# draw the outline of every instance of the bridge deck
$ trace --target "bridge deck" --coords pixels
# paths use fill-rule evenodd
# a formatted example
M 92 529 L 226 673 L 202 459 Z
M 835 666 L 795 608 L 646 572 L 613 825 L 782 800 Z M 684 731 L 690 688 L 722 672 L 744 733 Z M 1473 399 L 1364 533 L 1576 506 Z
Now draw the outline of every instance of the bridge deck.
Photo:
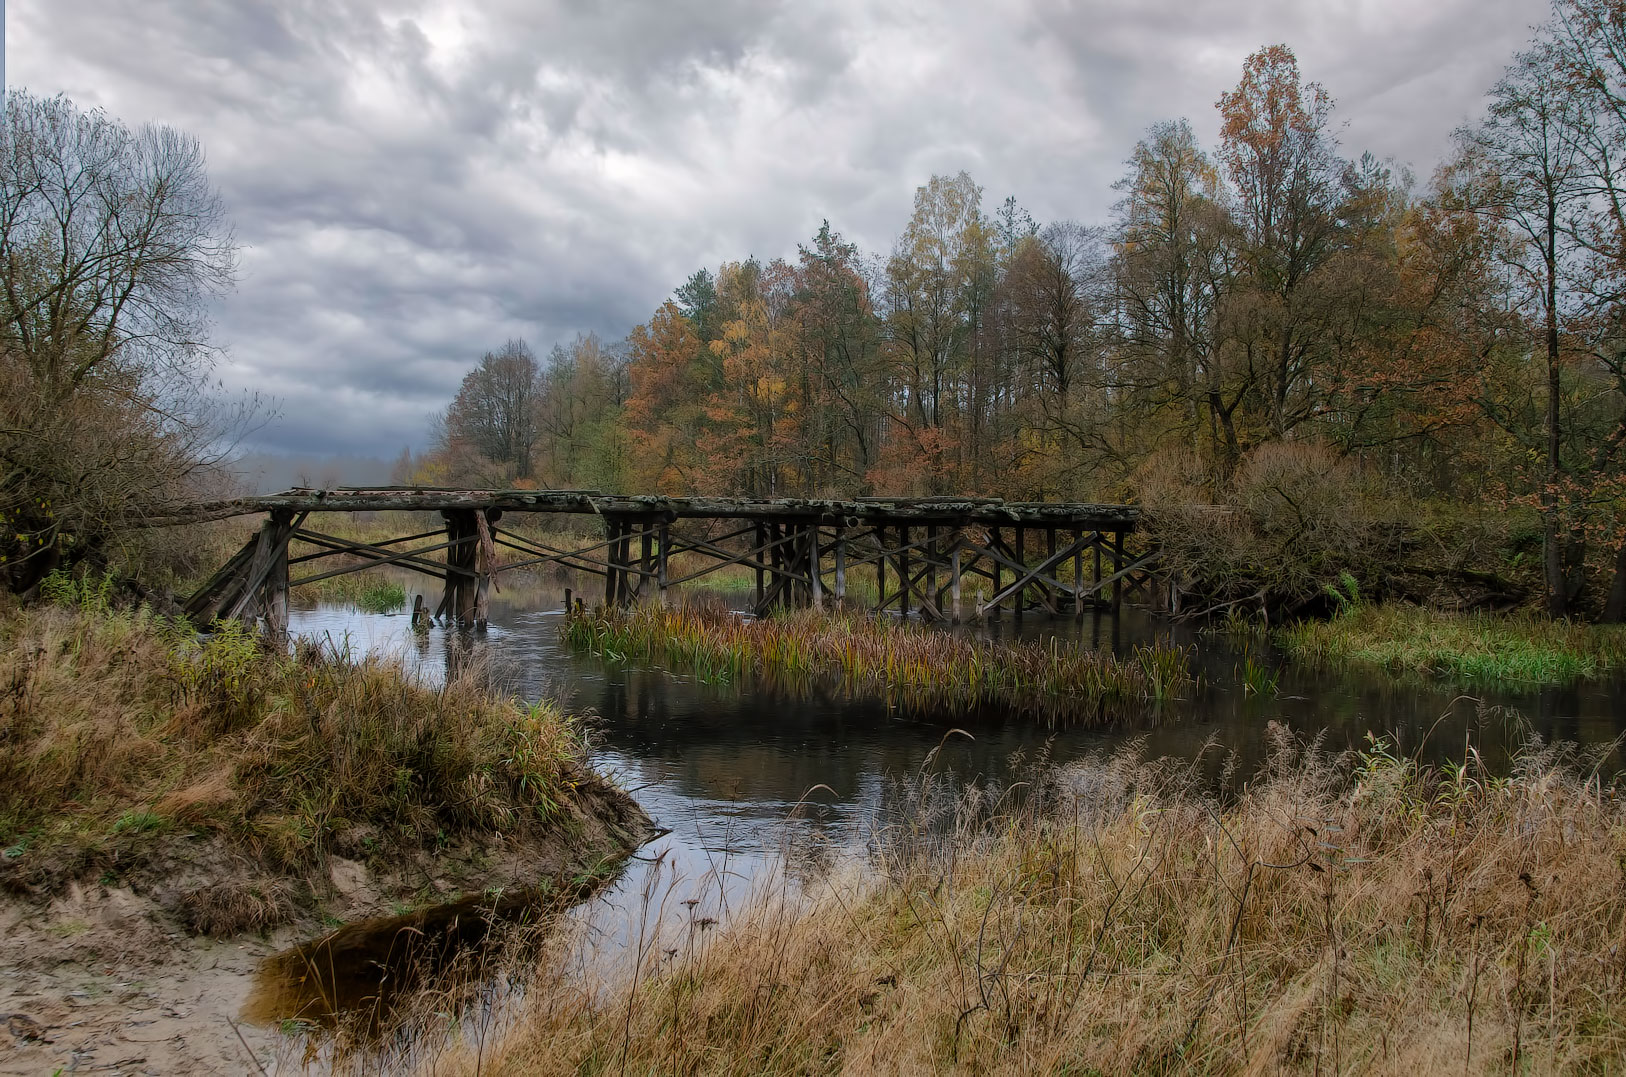
M 1140 511 L 1134 506 L 1081 503 L 1042 503 L 960 498 L 768 499 L 605 494 L 594 491 L 349 488 L 306 489 L 199 504 L 160 522 L 182 524 L 254 514 L 268 517 L 258 533 L 185 606 L 199 620 L 262 616 L 275 631 L 286 625 L 287 589 L 370 567 L 395 566 L 442 580 L 445 592 L 433 617 L 446 616 L 462 626 L 485 624 L 488 586 L 501 573 L 548 564 L 602 578 L 606 606 L 668 595 L 669 589 L 725 569 L 738 568 L 755 574 L 756 610 L 847 600 L 847 573 L 861 566 L 874 566 L 876 606 L 943 620 L 962 620 L 962 583 L 975 576 L 974 617 L 1032 608 L 1079 613 L 1109 596 L 1115 608 L 1128 588 L 1149 585 L 1156 551 L 1126 551 L 1124 537 L 1136 531 Z M 444 522 L 430 530 L 374 543 L 344 538 L 303 526 L 312 514 L 335 512 L 440 512 Z M 603 539 L 545 539 L 498 526 L 510 514 L 596 515 L 603 521 Z M 289 569 L 335 556 L 338 566 L 294 579 Z
M 951 497 L 836 500 L 792 498 L 682 497 L 607 494 L 580 490 L 481 490 L 411 487 L 343 487 L 331 489 L 298 488 L 279 493 L 197 504 L 176 519 L 204 520 L 281 511 L 308 512 L 500 510 L 504 512 L 561 513 L 685 519 L 793 519 L 824 524 L 872 525 L 972 523 L 990 525 L 1132 528 L 1139 518 L 1138 507 L 1117 504 L 1021 502 Z

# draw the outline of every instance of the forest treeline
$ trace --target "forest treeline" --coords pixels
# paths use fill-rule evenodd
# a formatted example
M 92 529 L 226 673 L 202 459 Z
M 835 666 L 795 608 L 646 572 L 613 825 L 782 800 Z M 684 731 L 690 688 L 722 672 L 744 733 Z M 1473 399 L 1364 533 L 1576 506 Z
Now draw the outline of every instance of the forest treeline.
M 917 190 L 912 214 L 887 255 L 867 255 L 826 223 L 792 258 L 744 259 L 697 271 L 622 342 L 583 336 L 539 359 L 519 340 L 483 356 L 444 415 L 434 450 L 411 470 L 418 481 L 770 496 L 970 493 L 1029 499 L 1233 501 L 1262 481 L 1276 486 L 1526 506 L 1541 525 L 1542 576 L 1551 613 L 1564 614 L 1580 599 L 1626 612 L 1621 447 L 1626 437 L 1626 9 L 1621 0 L 1563 0 L 1490 91 L 1486 116 L 1461 131 L 1426 185 L 1392 162 L 1342 153 L 1329 91 L 1304 77 L 1286 45 L 1251 54 L 1235 87 L 1219 97 L 1219 144 L 1204 147 L 1184 119 L 1154 124 L 1129 153 L 1109 221 L 1038 223 L 1010 197 L 991 208 L 970 175 L 935 176 Z

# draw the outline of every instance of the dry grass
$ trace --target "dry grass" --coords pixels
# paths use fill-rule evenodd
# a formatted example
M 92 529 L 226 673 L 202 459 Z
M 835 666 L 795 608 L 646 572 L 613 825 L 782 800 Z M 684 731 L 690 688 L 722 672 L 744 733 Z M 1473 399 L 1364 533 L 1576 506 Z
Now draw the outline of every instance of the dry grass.
M 491 696 L 472 678 L 440 688 L 419 682 L 390 661 L 305 647 L 297 657 L 265 653 L 248 633 L 231 627 L 202 639 L 185 626 L 139 614 L 41 607 L 0 616 L 0 885 L 47 893 L 67 879 L 106 870 L 125 871 L 168 835 L 219 835 L 266 873 L 303 871 L 349 835 L 363 834 L 376 856 L 404 849 L 431 849 L 461 836 L 544 827 L 576 798 L 577 785 L 600 786 L 582 763 L 583 745 L 576 724 L 547 705 L 529 707 Z M 269 890 L 248 889 L 215 903 L 227 919 L 254 922 L 281 906 Z
M 850 611 L 800 611 L 771 618 L 750 619 L 715 606 L 649 607 L 571 613 L 561 632 L 572 646 L 615 660 L 658 662 L 711 683 L 729 683 L 756 676 L 782 687 L 800 688 L 819 678 L 834 678 L 845 693 L 882 698 L 894 707 L 914 713 L 962 714 L 971 707 L 1031 714 L 1058 723 L 1122 718 L 1177 695 L 1192 684 L 1187 651 L 1161 643 L 1136 647 L 1127 658 L 1074 645 L 991 641 Z
M 437 1072 L 621 1074 L 995 1073 L 1612 1073 L 1626 1054 L 1626 820 L 1615 796 L 1550 752 L 1527 752 L 1508 780 L 1483 775 L 1471 757 L 1463 770 L 1423 771 L 1381 749 L 1354 760 L 1329 761 L 1280 737 L 1274 761 L 1225 806 L 1200 791 L 1192 770 L 1118 762 L 1066 771 L 1044 789 L 951 799 L 929 783 L 911 794 L 904 818 L 877 831 L 869 865 L 814 882 L 804 899 L 763 898 L 715 932 L 696 925 L 641 940 L 637 980 L 612 989 L 594 988 L 559 964 L 543 964 L 515 1028 L 497 1045 L 419 1060 Z

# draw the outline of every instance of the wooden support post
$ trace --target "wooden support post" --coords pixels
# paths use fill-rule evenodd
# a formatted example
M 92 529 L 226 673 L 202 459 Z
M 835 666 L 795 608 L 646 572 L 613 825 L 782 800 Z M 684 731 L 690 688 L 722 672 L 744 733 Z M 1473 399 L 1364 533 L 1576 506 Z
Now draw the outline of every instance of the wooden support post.
M 641 534 L 640 565 L 641 572 L 636 578 L 636 596 L 642 598 L 644 585 L 654 571 L 654 531 L 651 522 L 646 520 L 642 523 Z
M 928 610 L 937 604 L 937 560 L 938 556 L 937 543 L 937 524 L 926 524 L 925 529 L 925 573 L 920 576 L 920 598 L 920 616 L 930 617 Z
M 631 570 L 633 563 L 633 538 L 634 524 L 630 519 L 623 523 L 617 558 L 619 581 L 619 603 L 625 607 L 632 601 L 634 576 Z
M 775 573 L 775 587 L 770 590 L 770 604 L 781 605 L 786 602 L 789 584 L 781 574 L 784 568 L 785 552 L 784 545 L 779 541 L 784 537 L 781 525 L 778 521 L 771 521 L 768 526 L 768 536 L 771 544 L 770 555 L 770 562 L 773 568 L 780 571 Z
M 445 558 L 447 569 L 442 599 L 436 611 L 436 618 L 443 616 L 461 628 L 470 628 L 475 624 L 477 603 L 476 568 L 479 556 L 479 526 L 475 520 L 475 510 L 449 509 L 442 512 L 446 525 L 447 544 Z
M 899 526 L 899 536 L 900 542 L 898 571 L 900 576 L 900 612 L 906 619 L 909 613 L 910 597 L 910 583 L 911 579 L 908 548 L 909 542 L 909 530 L 908 525 Z
M 491 528 L 500 516 L 500 510 L 480 510 L 471 514 L 475 524 L 478 541 L 474 562 L 477 575 L 475 586 L 474 621 L 475 627 L 482 630 L 487 627 L 489 620 L 489 594 L 495 566 L 495 550 Z
M 664 606 L 669 604 L 668 587 L 669 560 L 668 553 L 670 539 L 669 524 L 663 520 L 659 526 L 656 570 L 657 591 L 659 602 Z
M 469 574 L 474 568 L 478 553 L 478 534 L 472 510 L 456 510 L 450 525 L 455 531 L 457 544 L 448 551 L 449 563 L 466 571 L 449 575 L 455 576 L 453 606 L 451 612 L 460 628 L 472 628 L 475 622 L 477 599 L 475 579 Z
M 1081 621 L 1083 616 L 1083 554 L 1081 548 L 1074 554 L 1073 575 L 1073 611 L 1075 621 Z M 1074 535 L 1075 543 L 1082 541 L 1084 532 L 1080 529 L 1074 529 Z
M 1122 530 L 1116 530 L 1113 534 L 1113 547 L 1112 556 L 1113 570 L 1115 575 L 1121 572 L 1123 567 L 1123 546 L 1124 534 Z M 1112 594 L 1113 610 L 1115 617 L 1121 613 L 1122 601 L 1124 590 L 1124 581 L 1121 576 L 1112 583 Z
M 263 589 L 261 603 L 266 623 L 267 636 L 279 642 L 285 641 L 288 627 L 289 545 L 292 515 L 287 510 L 272 513 L 265 527 L 272 530 L 271 541 L 271 559 Z
M 962 621 L 962 602 L 961 549 L 956 537 L 950 559 L 951 573 L 952 622 L 957 625 Z
M 885 533 L 884 527 L 876 526 L 873 531 L 877 546 L 876 570 L 877 590 L 877 601 L 876 612 L 884 612 L 886 604 L 886 569 L 887 555 Z
M 1092 604 L 1099 607 L 1100 603 L 1100 585 L 1102 578 L 1102 548 L 1106 537 L 1099 529 L 1095 533 L 1095 541 L 1092 552 L 1093 556 Z
M 844 528 L 841 524 L 837 524 L 834 530 L 834 597 L 836 605 L 844 603 L 846 596 L 846 544 Z
M 998 560 L 994 560 L 992 566 L 992 590 L 991 594 L 997 596 L 1001 590 L 1001 577 L 1002 565 Z M 1002 545 L 1002 541 L 999 527 L 990 528 L 988 543 L 989 549 L 997 549 Z M 998 619 L 1000 610 L 999 604 L 995 604 L 991 612 L 993 617 Z
M 606 566 L 605 573 L 605 593 L 604 604 L 607 609 L 614 607 L 617 600 L 617 552 L 621 523 L 616 517 L 604 516 L 606 540 L 605 555 Z
M 1015 534 L 1014 555 L 1014 560 L 1025 568 L 1026 564 L 1024 551 L 1026 528 L 1018 526 L 1013 529 Z M 1018 619 L 1022 618 L 1024 611 L 1024 603 L 1025 587 L 1019 587 L 1013 596 L 1014 610 L 1015 615 Z M 996 590 L 995 594 L 1000 593 Z
M 813 608 L 822 610 L 824 604 L 823 597 L 823 587 L 821 575 L 821 559 L 819 525 L 816 520 L 809 524 L 806 530 L 808 550 L 808 564 L 810 577 L 811 601 Z
M 763 548 L 767 541 L 765 525 L 758 521 L 755 525 L 754 539 L 755 543 L 754 559 L 755 563 L 755 602 L 752 610 L 759 615 L 763 612 L 764 592 L 765 557 Z
M 1043 600 L 1052 618 L 1057 614 L 1059 598 L 1048 584 L 1044 584 L 1040 591 Z M 1046 527 L 1047 539 L 1047 546 L 1046 551 L 1048 560 L 1054 560 L 1056 552 L 1056 527 Z

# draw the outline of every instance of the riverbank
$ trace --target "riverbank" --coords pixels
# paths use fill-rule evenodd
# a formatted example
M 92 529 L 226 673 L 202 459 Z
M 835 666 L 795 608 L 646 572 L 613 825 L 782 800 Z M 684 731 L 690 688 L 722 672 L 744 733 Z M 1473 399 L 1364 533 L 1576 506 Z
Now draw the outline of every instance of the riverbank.
M 624 610 L 571 610 L 561 631 L 568 645 L 610 660 L 656 662 L 709 683 L 728 684 L 751 676 L 793 687 L 829 677 L 847 694 L 883 699 L 889 706 L 912 713 L 957 715 L 981 706 L 1030 715 L 1061 723 L 1118 720 L 1175 697 L 1193 684 L 1186 650 L 1160 643 L 1138 645 L 1125 658 L 1094 649 L 987 640 L 863 612 L 802 610 L 753 619 L 715 605 L 645 606 Z
M 46 1030 L 33 1046 L 41 1063 L 58 1057 L 46 1039 L 84 1038 L 85 1014 L 72 1034 L 51 1028 L 82 1008 L 56 970 L 71 966 L 94 978 L 117 970 L 121 983 L 154 983 L 204 950 L 298 940 L 341 923 L 443 902 L 470 892 L 548 884 L 605 872 L 646 837 L 652 824 L 633 800 L 588 768 L 582 730 L 550 705 L 526 706 L 492 696 L 473 677 L 431 687 L 389 661 L 302 645 L 297 656 L 266 653 L 248 633 L 230 628 L 202 639 L 180 624 L 138 613 L 110 611 L 91 600 L 81 605 L 0 612 L 0 920 L 6 924 L 0 959 L 12 996 L 4 1001 Z M 108 1001 L 98 1020 L 117 1024 L 137 1009 Z
M 1531 614 L 1459 614 L 1406 605 L 1361 605 L 1327 621 L 1307 621 L 1281 628 L 1273 634 L 1274 641 L 1295 661 L 1324 666 L 1365 663 L 1391 672 L 1431 675 L 1466 683 L 1558 684 L 1607 676 L 1626 668 L 1626 626 L 1585 624 L 1547 619 Z
M 1626 834 L 1620 801 L 1551 751 L 1523 756 L 1506 781 L 1484 774 L 1470 761 L 1461 771 L 1421 769 L 1377 746 L 1363 757 L 1338 761 L 1307 751 L 1279 735 L 1276 755 L 1228 806 L 1204 794 L 1191 764 L 1142 765 L 1128 760 L 1065 769 L 1039 788 L 950 801 L 930 782 L 914 791 L 911 809 L 877 831 L 874 860 L 808 882 L 805 900 L 763 898 L 711 931 L 680 928 L 643 941 L 639 977 L 607 995 L 543 967 L 515 1030 L 478 1060 L 480 1073 L 657 1072 L 751 1073 L 1072 1072 L 1605 1072 L 1626 1052 L 1626 906 L 1622 900 Z M 476 1071 L 472 1045 L 463 1072 Z

